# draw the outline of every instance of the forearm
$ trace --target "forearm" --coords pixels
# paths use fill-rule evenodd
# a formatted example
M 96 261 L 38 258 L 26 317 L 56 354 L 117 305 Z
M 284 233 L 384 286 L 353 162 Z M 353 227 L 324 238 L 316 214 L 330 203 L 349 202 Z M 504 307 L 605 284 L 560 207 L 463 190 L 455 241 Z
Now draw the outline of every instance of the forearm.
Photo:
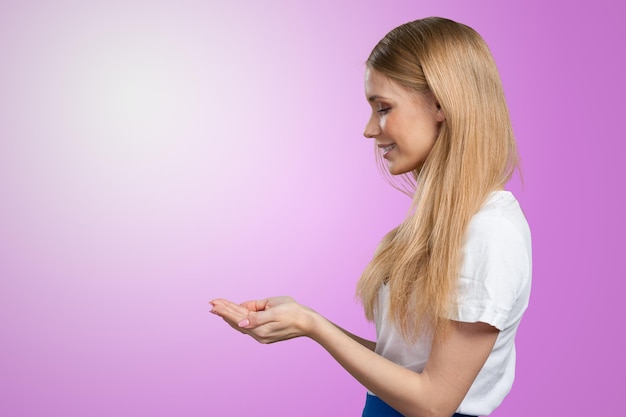
M 437 392 L 427 375 L 414 372 L 392 362 L 370 350 L 367 344 L 362 344 L 356 339 L 318 314 L 313 312 L 312 324 L 310 330 L 309 337 L 317 342 L 329 352 L 341 366 L 345 368 L 351 375 L 372 392 L 407 417 L 414 416 L 427 416 L 452 415 L 458 405 L 446 400 L 441 392 Z
M 376 342 L 362 338 L 348 331 L 333 323 L 334 326 L 340 330 L 346 335 L 361 345 L 365 347 L 369 350 L 371 351 L 375 351 L 376 346 Z
M 253 337 L 261 343 L 271 343 L 296 337 L 307 336 L 319 343 L 352 375 L 363 385 L 391 406 L 406 416 L 448 417 L 453 414 L 467 393 L 490 353 L 499 333 L 497 329 L 485 323 L 468 323 L 450 322 L 450 330 L 444 342 L 441 338 L 434 340 L 427 365 L 421 373 L 411 371 L 373 352 L 375 343 L 356 336 L 340 328 L 309 308 L 298 304 L 289 297 L 274 297 L 267 299 L 247 302 L 240 305 L 221 299 L 212 300 L 212 312 L 220 316 L 234 328 Z

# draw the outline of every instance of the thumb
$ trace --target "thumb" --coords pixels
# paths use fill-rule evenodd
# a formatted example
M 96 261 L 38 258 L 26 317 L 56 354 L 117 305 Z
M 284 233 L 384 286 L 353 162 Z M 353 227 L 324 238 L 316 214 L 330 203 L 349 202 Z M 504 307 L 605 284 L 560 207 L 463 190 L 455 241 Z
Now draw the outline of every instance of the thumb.
M 238 323 L 238 327 L 245 328 L 251 328 L 249 318 L 245 318 Z
M 272 314 L 268 311 L 261 311 L 257 312 L 253 311 L 250 311 L 247 317 L 240 321 L 238 324 L 239 327 L 249 329 L 255 328 L 271 321 L 269 316 Z

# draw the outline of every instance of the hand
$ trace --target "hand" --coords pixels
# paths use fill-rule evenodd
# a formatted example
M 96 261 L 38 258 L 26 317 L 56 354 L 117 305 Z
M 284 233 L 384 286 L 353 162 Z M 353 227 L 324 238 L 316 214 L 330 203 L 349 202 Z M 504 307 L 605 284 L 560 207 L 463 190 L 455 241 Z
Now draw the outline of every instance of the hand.
M 211 312 L 223 318 L 233 328 L 252 337 L 261 343 L 272 343 L 297 337 L 310 335 L 314 312 L 309 308 L 299 304 L 290 297 L 274 297 L 266 299 L 249 301 L 239 305 L 224 299 L 216 299 L 210 302 L 212 306 Z

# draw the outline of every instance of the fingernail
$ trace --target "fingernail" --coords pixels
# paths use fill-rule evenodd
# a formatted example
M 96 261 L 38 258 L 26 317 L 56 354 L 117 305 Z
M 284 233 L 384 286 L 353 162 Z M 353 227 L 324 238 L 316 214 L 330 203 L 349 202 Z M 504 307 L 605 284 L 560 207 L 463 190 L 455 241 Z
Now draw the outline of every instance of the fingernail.
M 248 324 L 250 324 L 248 319 L 247 318 L 243 320 L 238 323 L 239 328 L 240 327 L 244 327 L 244 328 L 248 326 L 250 325 Z

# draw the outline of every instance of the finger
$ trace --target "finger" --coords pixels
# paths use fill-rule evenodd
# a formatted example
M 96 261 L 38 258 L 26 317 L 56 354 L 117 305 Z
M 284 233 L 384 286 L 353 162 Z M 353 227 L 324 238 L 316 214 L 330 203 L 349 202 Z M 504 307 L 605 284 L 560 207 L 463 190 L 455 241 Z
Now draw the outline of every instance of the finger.
M 259 300 L 253 300 L 242 303 L 240 305 L 246 308 L 251 311 L 262 311 L 268 309 L 269 307 L 268 299 L 263 299 Z
M 217 299 L 210 302 L 211 306 L 212 304 L 213 309 L 228 309 L 241 311 L 247 313 L 248 310 L 244 307 L 231 301 L 230 301 L 223 299 Z
M 263 310 L 265 311 L 251 312 L 243 319 L 238 323 L 238 326 L 244 328 L 249 329 L 253 329 L 267 324 L 275 321 L 275 313 L 271 310 Z
M 241 320 L 247 316 L 249 312 L 246 308 L 231 302 L 225 303 L 215 303 L 212 308 L 211 312 L 220 316 L 230 321 L 237 322 Z
M 221 298 L 216 298 L 218 299 L 214 299 L 209 302 L 212 306 L 222 306 L 230 304 L 236 304 L 231 301 Z

